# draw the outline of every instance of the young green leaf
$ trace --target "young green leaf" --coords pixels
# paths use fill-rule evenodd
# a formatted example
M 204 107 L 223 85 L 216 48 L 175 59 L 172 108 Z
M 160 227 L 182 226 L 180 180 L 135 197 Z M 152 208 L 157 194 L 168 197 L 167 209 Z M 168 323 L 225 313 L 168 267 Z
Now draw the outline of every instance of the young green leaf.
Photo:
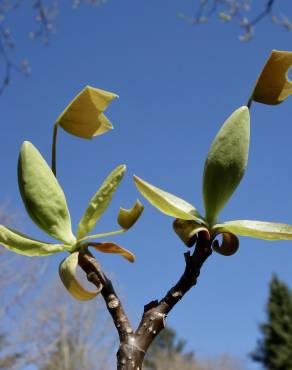
M 203 179 L 203 191 L 206 214 L 206 219 L 211 225 L 215 222 L 221 209 L 222 209 L 237 187 L 241 180 L 246 168 L 248 157 L 250 130 L 250 124 L 249 111 L 247 107 L 243 106 L 235 111 L 224 123 L 214 140 L 210 148 L 205 165 Z
M 52 244 L 43 242 L 29 237 L 14 230 L 5 227 L 0 224 L 0 245 L 4 246 L 7 249 L 22 255 L 31 256 L 45 256 L 53 254 L 60 252 L 66 251 L 71 247 L 66 245 L 58 244 Z
M 60 240 L 66 244 L 74 244 L 76 240 L 72 233 L 70 216 L 67 205 L 64 193 L 50 168 L 37 149 L 30 142 L 25 141 L 21 148 L 18 164 L 18 181 L 20 193 L 26 209 L 30 217 L 38 226 L 55 239 Z
M 89 139 L 102 134 L 113 128 L 110 122 L 103 113 L 103 112 L 112 100 L 118 97 L 116 94 L 88 86 L 86 86 L 70 103 L 58 118 L 56 122 L 59 125 L 65 130 L 71 134 L 82 138 Z
M 78 256 L 79 252 L 74 252 L 64 259 L 59 266 L 59 274 L 62 281 L 64 285 L 70 294 L 76 299 L 81 301 L 85 301 L 90 300 L 96 297 L 100 292 L 102 288 L 102 285 L 97 289 L 93 291 L 90 291 L 84 288 L 79 282 L 76 275 L 76 271 L 78 264 Z
M 98 251 L 105 253 L 115 254 L 119 254 L 130 262 L 134 262 L 135 261 L 135 257 L 133 253 L 132 253 L 126 249 L 114 243 L 110 242 L 107 242 L 103 243 L 87 243 L 89 244 L 87 245 L 92 247 Z
M 98 220 L 107 208 L 111 201 L 113 194 L 119 185 L 124 175 L 126 169 L 126 165 L 120 165 L 110 173 L 110 174 L 105 180 L 99 189 L 90 201 L 88 206 L 84 214 L 79 223 L 77 231 L 77 238 L 78 240 L 82 238 L 92 230 L 95 226 Z
M 236 220 L 234 221 L 230 221 L 215 225 L 212 230 L 220 232 L 228 231 L 242 236 L 247 236 L 260 239 L 271 240 L 292 240 L 292 225 L 278 223 L 258 221 L 248 220 Z
M 199 213 L 193 206 L 182 199 L 174 195 L 164 191 L 156 187 L 136 176 L 134 176 L 134 180 L 137 187 L 140 192 L 151 204 L 162 212 L 170 216 L 186 220 L 192 220 L 200 222 L 204 222 L 203 218 Z
M 288 72 L 292 64 L 292 52 L 284 51 L 273 50 L 268 59 L 258 79 L 253 92 L 252 97 L 253 100 L 263 104 L 274 105 L 282 103 L 288 96 L 292 94 L 292 83 L 288 77 Z
M 137 200 L 133 207 L 129 209 L 121 208 L 120 208 L 118 216 L 118 223 L 123 229 L 127 230 L 133 226 L 139 218 L 141 215 L 144 209 L 144 207 L 141 202 L 137 199 Z
M 208 239 L 210 239 L 209 231 L 206 227 L 194 221 L 190 220 L 176 219 L 173 224 L 173 226 L 174 230 L 179 237 L 184 243 L 187 247 L 192 247 L 196 242 L 198 233 L 203 231 L 209 235 Z

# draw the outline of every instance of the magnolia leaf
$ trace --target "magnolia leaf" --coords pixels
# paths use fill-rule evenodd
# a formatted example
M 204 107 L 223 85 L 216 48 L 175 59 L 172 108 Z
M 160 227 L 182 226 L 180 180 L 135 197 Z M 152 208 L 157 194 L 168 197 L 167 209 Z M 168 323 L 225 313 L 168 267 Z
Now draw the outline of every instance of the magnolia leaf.
M 252 95 L 252 99 L 260 103 L 271 105 L 276 105 L 282 103 L 292 92 L 292 82 L 289 80 L 288 75 L 289 68 L 292 66 L 292 52 L 284 51 L 273 50 L 268 59 L 258 79 L 256 84 Z
M 74 252 L 64 259 L 59 266 L 59 274 L 62 281 L 64 285 L 71 295 L 78 300 L 83 301 L 91 300 L 99 294 L 102 289 L 102 284 L 98 289 L 91 291 L 87 290 L 81 285 L 77 279 L 76 275 L 76 271 L 78 264 L 78 256 L 79 252 Z
M 21 148 L 18 164 L 18 181 L 20 193 L 26 209 L 31 219 L 42 229 L 52 237 L 65 243 L 73 245 L 76 241 L 71 229 L 71 221 L 64 193 L 52 171 L 37 149 L 30 142 L 25 141 Z
M 136 176 L 134 176 L 134 180 L 136 185 L 138 189 L 141 193 L 151 204 L 162 212 L 170 216 L 186 220 L 192 220 L 200 222 L 204 222 L 203 218 L 199 213 L 192 205 L 180 198 L 174 195 L 160 189 L 156 187 Z
M 120 208 L 117 221 L 118 221 L 118 223 L 123 229 L 127 230 L 133 226 L 139 218 L 143 212 L 144 208 L 143 204 L 137 199 L 133 207 L 129 209 L 121 208 Z
M 125 258 L 126 259 L 130 262 L 134 262 L 135 261 L 135 257 L 133 253 L 132 253 L 126 249 L 114 243 L 110 242 L 107 242 L 103 243 L 88 243 L 88 246 L 91 246 L 98 251 L 105 253 L 118 254 Z
M 9 228 L 0 225 L 0 245 L 4 246 L 7 249 L 16 253 L 28 256 L 45 256 L 53 254 L 60 252 L 67 251 L 71 247 L 61 244 L 52 244 L 33 239 L 27 236 Z
M 69 133 L 82 138 L 89 139 L 102 134 L 112 129 L 113 127 L 109 120 L 105 116 L 103 112 L 112 100 L 118 97 L 116 94 L 88 86 L 86 86 L 71 102 L 57 119 L 56 123 Z
M 216 235 L 216 236 L 221 235 L 222 237 L 222 241 L 220 245 L 218 241 L 219 240 L 214 240 L 212 246 L 213 250 L 218 253 L 225 256 L 230 256 L 236 253 L 239 247 L 239 241 L 236 235 L 233 234 L 228 232 L 224 232 Z
M 174 230 L 179 237 L 184 243 L 187 247 L 191 247 L 196 243 L 197 239 L 197 235 L 198 233 L 203 231 L 209 234 L 209 233 L 208 229 L 204 226 L 194 221 L 190 220 L 177 219 L 173 222 L 173 226 Z M 210 237 L 206 238 L 210 240 Z
M 250 124 L 249 111 L 247 107 L 243 106 L 236 110 L 224 123 L 214 140 L 210 148 L 205 164 L 203 179 L 203 191 L 206 214 L 206 219 L 211 226 L 216 220 L 220 211 L 229 199 L 239 184 L 246 168 L 248 157 L 250 130 Z
M 120 165 L 110 173 L 110 174 L 105 180 L 99 189 L 90 201 L 88 206 L 84 214 L 79 223 L 77 231 L 77 239 L 79 240 L 91 231 L 95 226 L 98 220 L 110 204 L 113 194 L 119 185 L 124 175 L 126 169 L 126 165 Z
M 278 223 L 258 221 L 248 220 L 236 220 L 234 221 L 230 221 L 215 225 L 212 230 L 220 232 L 228 231 L 242 236 L 247 236 L 260 239 L 271 240 L 292 240 L 292 225 Z

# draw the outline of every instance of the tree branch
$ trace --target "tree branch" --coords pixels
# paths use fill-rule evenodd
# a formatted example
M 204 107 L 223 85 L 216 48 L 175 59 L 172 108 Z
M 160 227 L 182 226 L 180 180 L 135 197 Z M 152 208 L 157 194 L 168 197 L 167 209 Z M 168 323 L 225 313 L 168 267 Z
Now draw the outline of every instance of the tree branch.
M 79 262 L 80 267 L 86 272 L 88 280 L 98 287 L 103 286 L 101 293 L 105 301 L 119 335 L 120 341 L 120 346 L 117 355 L 118 361 L 117 370 L 129 370 L 134 368 L 138 370 L 142 369 L 143 360 L 147 350 L 152 342 L 155 338 L 165 326 L 165 320 L 168 314 L 172 309 L 196 283 L 202 266 L 206 260 L 212 253 L 211 242 L 203 231 L 199 235 L 195 248 L 192 254 L 189 252 L 185 253 L 185 269 L 182 275 L 178 281 L 166 294 L 160 301 L 156 300 L 149 303 L 144 306 L 144 312 L 137 330 L 134 332 L 124 311 L 121 303 L 113 287 L 111 282 L 104 273 L 95 258 L 87 251 L 80 253 Z
M 88 281 L 92 282 L 98 289 L 102 285 L 103 287 L 101 293 L 106 304 L 108 310 L 112 318 L 119 335 L 120 341 L 121 342 L 125 341 L 129 334 L 133 333 L 133 330 L 126 314 L 123 309 L 122 304 L 118 296 L 115 291 L 111 282 L 102 270 L 99 264 L 92 254 L 87 250 L 85 250 L 79 253 L 79 264 L 82 269 L 86 272 Z

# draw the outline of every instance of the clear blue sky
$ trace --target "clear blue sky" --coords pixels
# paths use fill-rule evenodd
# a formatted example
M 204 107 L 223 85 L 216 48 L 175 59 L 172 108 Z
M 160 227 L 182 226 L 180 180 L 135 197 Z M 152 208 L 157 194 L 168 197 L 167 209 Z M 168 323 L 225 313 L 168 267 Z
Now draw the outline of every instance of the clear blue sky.
M 176 18 L 177 11 L 192 11 L 194 1 L 109 0 L 107 4 L 97 9 L 82 7 L 75 12 L 64 6 L 58 20 L 58 32 L 47 48 L 25 37 L 31 26 L 31 14 L 24 9 L 13 15 L 14 29 L 21 36 L 16 53 L 29 57 L 34 75 L 28 80 L 16 75 L 11 86 L 0 99 L 2 134 L 0 153 L 2 171 L 0 201 L 10 200 L 10 207 L 20 213 L 24 232 L 46 240 L 50 240 L 25 216 L 17 185 L 16 167 L 19 148 L 24 140 L 31 140 L 49 161 L 53 121 L 77 92 L 87 84 L 115 92 L 121 97 L 111 105 L 107 113 L 115 127 L 114 131 L 90 141 L 83 141 L 60 131 L 58 171 L 60 181 L 66 193 L 75 229 L 89 199 L 109 172 L 118 164 L 127 163 L 127 174 L 110 207 L 96 228 L 96 232 L 116 229 L 115 220 L 119 206 L 130 207 L 138 195 L 131 179 L 133 172 L 154 184 L 182 197 L 203 211 L 201 186 L 203 165 L 210 144 L 222 123 L 231 112 L 245 103 L 255 80 L 266 58 L 272 49 L 291 50 L 292 34 L 264 20 L 256 29 L 256 37 L 249 43 L 238 42 L 239 28 L 233 24 L 221 24 L 216 18 L 206 25 L 194 27 Z M 268 242 L 242 237 L 239 251 L 235 256 L 227 258 L 214 254 L 203 268 L 198 284 L 169 315 L 168 322 L 198 355 L 214 355 L 226 352 L 244 359 L 254 348 L 259 335 L 258 323 L 263 320 L 269 282 L 273 272 L 291 286 L 292 242 Z M 221 220 L 242 219 L 256 219 L 292 223 L 292 97 L 283 104 L 275 107 L 253 104 L 251 115 L 251 146 L 249 164 L 244 179 L 221 215 Z M 172 230 L 172 219 L 159 212 L 143 200 L 145 207 L 144 216 L 131 232 L 112 239 L 136 253 L 137 261 L 132 266 L 115 255 L 97 256 L 118 285 L 126 308 L 133 322 L 138 323 L 144 304 L 163 295 L 175 283 L 183 269 L 183 253 L 185 249 Z M 292 15 L 292 4 L 287 0 L 282 2 L 287 15 Z M 56 274 L 58 264 L 64 256 L 50 257 Z M 247 359 L 247 369 L 260 369 Z

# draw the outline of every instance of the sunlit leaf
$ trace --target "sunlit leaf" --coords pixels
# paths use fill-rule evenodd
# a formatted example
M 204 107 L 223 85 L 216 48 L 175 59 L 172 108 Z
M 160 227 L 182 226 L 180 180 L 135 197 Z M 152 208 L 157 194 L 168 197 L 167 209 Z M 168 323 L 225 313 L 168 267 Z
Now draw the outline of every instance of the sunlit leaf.
M 62 281 L 64 285 L 71 295 L 78 300 L 85 301 L 90 300 L 97 296 L 102 288 L 102 284 L 99 289 L 91 291 L 88 290 L 83 287 L 78 280 L 76 275 L 76 271 L 78 264 L 78 252 L 74 252 L 62 261 L 59 267 L 59 274 Z
M 9 228 L 0 225 L 0 245 L 4 246 L 7 249 L 16 253 L 28 256 L 45 256 L 68 250 L 71 247 L 60 244 L 52 244 L 33 239 L 27 236 Z
M 21 148 L 18 164 L 18 180 L 20 193 L 26 209 L 31 219 L 42 229 L 51 236 L 58 240 L 62 241 L 66 244 L 75 244 L 75 238 L 71 230 L 71 221 L 64 193 L 58 182 L 47 163 L 32 143 L 25 141 Z
M 193 206 L 182 199 L 174 195 L 160 189 L 156 187 L 136 176 L 134 176 L 134 180 L 136 185 L 138 189 L 141 193 L 151 204 L 162 212 L 170 216 L 186 220 L 192 220 L 200 222 L 204 222 L 202 216 L 198 212 Z
M 212 230 L 220 232 L 228 231 L 239 235 L 268 240 L 292 240 L 292 225 L 278 223 L 258 221 L 248 220 L 236 220 L 234 221 L 230 221 L 215 225 Z
M 77 238 L 80 239 L 90 232 L 95 226 L 98 220 L 110 204 L 113 194 L 119 185 L 124 175 L 126 169 L 126 165 L 120 165 L 110 173 L 110 174 L 105 180 L 99 189 L 90 201 L 88 206 L 84 214 L 79 223 L 77 231 Z
M 208 229 L 204 226 L 194 221 L 190 220 L 176 219 L 173 224 L 173 226 L 174 230 L 179 237 L 184 243 L 187 247 L 191 247 L 196 243 L 197 239 L 197 235 L 198 233 L 203 231 L 209 234 L 209 233 Z
M 273 50 L 268 59 L 258 79 L 255 87 L 253 93 L 252 97 L 255 101 L 266 104 L 273 105 L 279 104 L 285 100 L 288 96 L 292 94 L 292 82 L 289 80 L 288 75 L 289 68 L 292 66 L 292 52 L 288 51 L 283 51 Z
M 138 199 L 131 209 L 120 208 L 118 216 L 118 223 L 122 228 L 126 230 L 130 228 L 134 225 L 141 215 L 144 209 L 144 207 L 141 202 Z
M 249 111 L 247 107 L 243 106 L 235 111 L 224 123 L 214 140 L 210 148 L 205 165 L 203 179 L 203 191 L 206 214 L 206 219 L 211 225 L 215 222 L 221 209 L 222 209 L 237 187 L 241 180 L 246 168 L 248 157 L 250 130 L 250 126 Z
M 114 243 L 110 242 L 106 242 L 104 243 L 90 243 L 90 246 L 99 251 L 104 253 L 119 254 L 130 262 L 134 262 L 135 261 L 135 257 L 133 253 L 132 253 L 126 249 Z
M 217 242 L 219 241 L 215 239 L 212 245 L 213 250 L 218 253 L 225 256 L 230 256 L 236 253 L 239 247 L 239 241 L 236 235 L 233 234 L 229 232 L 222 232 L 224 233 L 219 233 L 217 236 L 221 235 L 222 239 L 221 243 Z
M 56 123 L 68 132 L 76 136 L 87 139 L 91 139 L 95 136 L 102 134 L 113 128 L 110 122 L 103 113 L 104 111 L 112 100 L 118 97 L 116 94 L 106 91 L 88 86 L 86 86 L 71 102 L 57 119 Z

